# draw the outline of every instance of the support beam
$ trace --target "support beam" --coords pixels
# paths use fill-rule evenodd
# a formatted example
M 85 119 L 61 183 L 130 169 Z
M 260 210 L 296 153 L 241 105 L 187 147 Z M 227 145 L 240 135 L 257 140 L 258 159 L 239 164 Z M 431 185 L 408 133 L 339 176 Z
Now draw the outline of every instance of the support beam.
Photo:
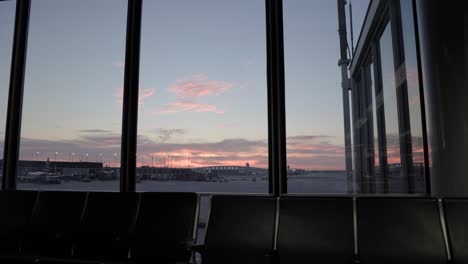
M 121 158 L 120 181 L 120 192 L 134 192 L 136 188 L 136 172 L 137 136 L 139 77 L 140 55 L 141 26 L 142 14 L 142 0 L 128 0 L 127 34 L 126 37 L 126 52 L 125 63 L 124 84 L 123 107 L 122 130 Z
M 428 135 L 431 184 L 431 194 L 438 197 L 468 197 L 468 178 L 466 174 L 466 163 L 468 159 L 468 139 L 467 134 L 468 128 L 468 76 L 468 5 L 465 1 L 461 1 L 456 4 L 449 4 L 443 1 L 433 0 L 416 0 L 421 57 L 421 65 L 424 87 L 424 97 L 425 101 Z
M 10 80 L 8 104 L 5 141 L 4 150 L 4 162 L 2 184 L 2 190 L 12 190 L 16 189 L 16 180 L 18 164 L 21 132 L 22 109 L 26 60 L 28 36 L 29 23 L 31 0 L 17 0 L 16 5 L 16 11 L 14 37 Z
M 284 46 L 282 0 L 266 0 L 266 6 L 267 48 L 267 71 L 268 93 L 268 113 L 269 147 L 269 190 L 271 194 L 278 196 L 283 193 L 287 193 L 287 173 L 286 150 L 286 130 L 285 107 Z
M 340 56 L 339 65 L 341 69 L 342 88 L 343 106 L 344 129 L 345 141 L 345 158 L 346 176 L 348 188 L 348 193 L 355 193 L 352 166 L 352 156 L 351 135 L 350 112 L 349 94 L 350 86 L 350 82 L 348 72 L 349 61 L 347 55 L 347 50 L 348 46 L 347 39 L 346 22 L 345 7 L 346 3 L 345 0 L 338 0 L 338 17 L 340 45 Z

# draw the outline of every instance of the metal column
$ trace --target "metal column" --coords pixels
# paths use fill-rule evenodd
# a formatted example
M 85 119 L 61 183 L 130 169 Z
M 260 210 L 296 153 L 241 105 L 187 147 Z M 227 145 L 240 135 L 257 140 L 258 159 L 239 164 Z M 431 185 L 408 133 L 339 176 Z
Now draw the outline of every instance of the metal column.
M 267 65 L 268 99 L 269 156 L 269 192 L 277 196 L 287 192 L 287 173 L 286 150 L 285 98 L 284 55 L 283 21 L 282 0 L 266 0 L 266 6 L 267 48 Z
M 345 0 L 338 0 L 338 18 L 339 26 L 340 48 L 340 59 L 338 64 L 341 68 L 342 84 L 343 106 L 344 127 L 345 143 L 346 176 L 348 184 L 348 193 L 355 193 L 352 166 L 352 157 L 351 134 L 350 113 L 349 94 L 350 86 L 350 82 L 348 72 L 349 60 L 347 57 L 347 50 L 348 46 L 347 39 L 346 22 L 345 7 L 346 3 Z
M 17 0 L 16 5 L 16 11 L 14 37 L 10 80 L 8 104 L 5 141 L 4 152 L 4 162 L 2 184 L 2 190 L 16 189 L 16 179 L 18 163 L 20 142 L 23 97 L 27 47 L 30 10 L 31 4 L 31 0 Z
M 123 108 L 122 129 L 121 159 L 120 188 L 120 192 L 135 192 L 136 176 L 137 129 L 138 113 L 139 74 L 140 58 L 140 46 L 142 11 L 142 0 L 128 0 L 128 7 L 126 49 L 124 83 Z

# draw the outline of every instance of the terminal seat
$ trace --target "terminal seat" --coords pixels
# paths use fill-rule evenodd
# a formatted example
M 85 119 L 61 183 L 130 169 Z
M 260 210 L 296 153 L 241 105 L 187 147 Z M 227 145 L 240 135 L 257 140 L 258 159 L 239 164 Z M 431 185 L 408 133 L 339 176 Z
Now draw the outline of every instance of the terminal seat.
M 309 263 L 322 263 L 337 264 L 352 263 L 354 252 L 353 201 L 351 197 L 292 197 L 284 197 L 280 198 L 279 215 L 278 235 L 277 242 L 277 254 L 280 264 Z
M 47 191 L 38 193 L 38 199 L 31 220 L 30 224 L 27 229 L 22 245 L 22 255 L 29 256 L 72 257 L 73 236 L 77 231 L 80 222 L 84 207 L 86 198 L 86 193 L 82 192 L 57 192 Z
M 197 194 L 193 193 L 141 193 L 137 220 L 132 238 L 131 253 L 132 260 L 136 263 L 187 263 L 191 260 L 192 254 L 191 248 L 195 240 L 198 218 L 198 208 L 199 198 Z
M 138 193 L 119 193 L 89 192 L 87 201 L 83 217 L 78 231 L 75 235 L 75 241 L 74 254 L 75 258 L 83 260 L 89 259 L 102 261 L 107 260 L 124 261 L 129 259 L 129 237 L 135 221 L 139 199 Z
M 21 243 L 23 240 L 26 228 L 30 220 L 31 216 L 37 197 L 37 192 L 31 191 L 0 191 L 0 210 L 1 214 L 0 219 L 0 263 L 9 263 L 14 264 L 33 263 L 34 258 L 21 256 Z
M 271 263 L 272 257 L 275 233 L 276 198 L 265 196 L 240 196 L 216 195 L 211 197 L 211 206 L 208 224 L 206 229 L 205 244 L 197 248 L 202 254 L 203 263 L 213 264 L 217 264 L 221 263 L 226 264 L 236 263 L 251 264 L 262 264 Z
M 437 264 L 443 264 L 447 263 L 447 257 L 443 234 L 439 214 L 438 203 L 436 199 L 425 198 L 391 197 L 361 197 L 357 199 L 357 233 L 360 263 L 365 264 L 407 264 L 414 263 Z
M 23 238 L 27 226 L 30 220 L 33 209 L 36 202 L 37 192 L 31 191 L 0 191 L 0 210 L 1 214 L 0 219 L 0 255 L 5 256 L 16 256 L 20 254 L 20 244 Z
M 446 219 L 446 223 L 449 241 L 452 249 L 452 263 L 457 264 L 468 264 L 468 199 L 444 199 L 444 206 Z

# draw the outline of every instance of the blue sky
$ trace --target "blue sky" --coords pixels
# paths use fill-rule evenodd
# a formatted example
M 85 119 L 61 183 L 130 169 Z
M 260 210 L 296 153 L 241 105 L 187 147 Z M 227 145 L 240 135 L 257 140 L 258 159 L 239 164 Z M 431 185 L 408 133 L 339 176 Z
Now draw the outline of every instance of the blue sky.
M 156 165 L 163 165 L 164 160 L 172 160 L 174 166 L 187 166 L 190 160 L 193 166 L 216 165 L 242 165 L 249 161 L 253 166 L 267 167 L 267 107 L 265 38 L 265 13 L 263 0 L 202 0 L 198 1 L 178 0 L 144 1 L 141 58 L 138 163 L 148 165 L 152 159 Z M 120 153 L 123 70 L 125 42 L 126 0 L 84 0 L 80 1 L 34 0 L 32 4 L 24 101 L 21 150 L 21 159 L 44 159 L 57 151 L 60 160 L 79 159 L 86 154 L 89 160 L 103 160 L 110 164 L 114 162 L 114 153 Z M 284 13 L 288 162 L 292 167 L 312 169 L 344 169 L 343 142 L 341 83 L 337 62 L 339 55 L 336 9 L 336 1 L 284 0 Z M 14 2 L 1 2 L 0 7 L 0 118 L 4 125 L 14 10 Z M 353 0 L 356 40 L 368 2 L 364 0 Z

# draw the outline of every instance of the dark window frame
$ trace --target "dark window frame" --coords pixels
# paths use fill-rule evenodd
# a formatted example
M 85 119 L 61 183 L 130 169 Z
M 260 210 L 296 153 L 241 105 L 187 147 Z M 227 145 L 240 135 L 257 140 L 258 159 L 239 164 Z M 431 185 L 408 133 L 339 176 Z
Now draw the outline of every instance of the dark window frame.
M 265 0 L 266 20 L 266 35 L 268 108 L 269 180 L 269 195 L 278 196 L 287 193 L 286 135 L 285 108 L 284 53 L 283 14 L 282 0 Z M 128 0 L 126 49 L 122 122 L 121 169 L 120 192 L 134 192 L 136 185 L 136 149 L 138 110 L 138 86 L 142 12 L 142 0 Z M 2 189 L 16 189 L 17 168 L 19 156 L 19 145 L 21 128 L 22 104 L 31 0 L 17 0 L 9 93 L 7 121 L 5 140 L 3 177 L 2 182 Z M 399 1 L 383 0 L 375 1 L 377 6 L 375 17 L 366 19 L 379 20 L 368 30 L 373 40 L 361 47 L 365 53 L 373 55 L 375 94 L 381 91 L 380 55 L 379 45 L 375 43 L 376 36 L 381 35 L 383 21 L 388 20 L 392 25 L 392 35 L 395 60 L 395 65 L 400 65 L 404 60 L 404 54 Z M 410 128 L 407 106 L 407 95 L 406 78 L 398 89 L 400 138 L 404 139 L 400 144 L 402 148 L 402 166 L 404 166 L 403 189 L 411 192 L 412 185 L 407 176 L 412 164 L 411 141 L 411 136 L 404 132 Z M 383 114 L 384 105 L 377 117 L 378 129 L 380 165 L 384 179 L 387 175 L 388 165 L 383 155 L 386 151 L 385 130 L 385 122 Z M 355 81 L 357 69 L 367 62 L 361 51 L 355 61 L 355 57 L 350 67 L 353 87 L 359 87 L 359 83 Z M 424 146 L 426 167 L 428 166 L 427 135 L 424 113 L 424 106 L 422 103 Z M 426 191 L 429 195 L 429 170 L 425 169 Z M 354 141 L 353 146 L 359 145 L 360 141 Z M 388 192 L 388 186 L 384 186 L 384 192 Z M 417 65 L 420 71 L 420 59 Z M 353 96 L 353 102 L 359 95 Z M 368 121 L 366 130 L 370 130 Z M 359 160 L 355 154 L 354 159 Z M 417 24 L 415 25 L 417 35 Z M 365 38 L 370 36 L 359 36 Z M 355 112 L 353 107 L 353 116 Z
M 381 0 L 377 1 L 376 14 L 370 30 L 366 40 L 357 58 L 353 58 L 352 64 L 350 68 L 352 81 L 362 79 L 362 73 L 365 69 L 371 52 L 373 57 L 375 96 L 382 92 L 383 83 L 382 85 L 381 54 L 379 41 L 387 25 L 391 25 L 391 30 L 393 54 L 395 74 L 395 87 L 397 95 L 397 104 L 399 136 L 401 167 L 401 192 L 410 194 L 415 192 L 416 179 L 410 176 L 413 170 L 411 133 L 406 132 L 411 130 L 409 114 L 406 67 L 404 67 L 405 59 L 400 1 Z M 386 104 L 383 104 L 377 113 L 377 118 L 379 150 L 379 158 L 381 174 L 384 180 L 383 187 L 384 194 L 389 192 L 388 179 L 389 168 L 386 154 L 387 150 L 385 120 L 384 109 Z M 423 138 L 424 146 L 425 166 L 428 167 L 428 159 L 427 134 L 425 120 L 424 105 L 422 101 L 421 105 Z M 425 187 L 426 194 L 430 194 L 429 179 L 427 168 L 424 175 L 426 188 Z M 419 52 L 418 36 L 416 35 L 417 56 Z M 423 97 L 421 79 L 420 81 L 421 101 Z M 362 133 L 371 134 L 371 131 L 366 130 Z M 420 59 L 417 64 L 420 73 Z M 417 25 L 415 22 L 415 31 L 417 35 Z M 372 143 L 368 148 L 375 148 Z M 355 86 L 358 88 L 362 86 Z M 355 161 L 356 164 L 360 163 Z
M 269 167 L 269 195 L 278 196 L 287 192 L 286 141 L 284 85 L 284 64 L 283 15 L 282 0 L 265 0 L 266 20 L 266 39 L 268 91 L 268 109 L 269 115 L 268 119 Z M 138 110 L 138 93 L 142 12 L 142 0 L 128 0 L 127 11 L 127 25 L 125 59 L 124 88 L 122 119 L 121 166 L 120 192 L 136 192 L 136 154 Z M 23 97 L 29 20 L 30 16 L 31 0 L 17 0 L 16 9 L 12 63 L 10 82 L 6 133 L 5 140 L 4 163 L 2 185 L 2 189 L 16 190 L 17 168 L 19 157 L 19 145 L 20 139 Z

